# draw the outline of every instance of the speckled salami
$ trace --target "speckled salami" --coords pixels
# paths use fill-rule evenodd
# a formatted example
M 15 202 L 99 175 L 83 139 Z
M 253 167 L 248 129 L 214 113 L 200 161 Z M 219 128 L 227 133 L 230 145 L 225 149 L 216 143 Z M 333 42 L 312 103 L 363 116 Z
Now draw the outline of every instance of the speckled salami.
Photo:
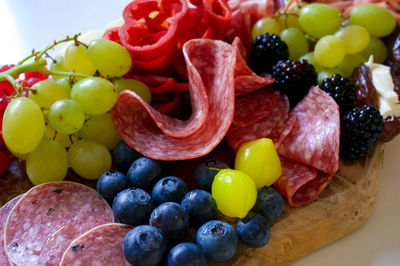
M 160 160 L 181 160 L 199 157 L 208 153 L 222 140 L 233 120 L 234 106 L 234 72 L 236 51 L 234 47 L 224 42 L 206 39 L 195 39 L 185 43 L 183 50 L 188 69 L 190 85 L 190 95 L 198 93 L 207 95 L 208 112 L 206 113 L 204 122 L 197 122 L 202 125 L 193 134 L 183 137 L 175 137 L 165 134 L 159 125 L 159 121 L 148 112 L 147 104 L 140 99 L 136 94 L 126 91 L 119 94 L 118 100 L 111 113 L 115 127 L 127 144 L 147 157 Z
M 22 196 L 22 194 L 12 199 L 3 206 L 0 209 L 0 265 L 5 266 L 11 265 L 9 262 L 9 260 L 4 247 L 4 230 L 6 222 L 10 212 L 17 202 Z
M 73 239 L 93 228 L 99 225 L 114 222 L 113 214 L 111 209 L 101 196 L 94 190 L 82 184 L 70 182 L 55 182 L 39 185 L 29 190 L 17 203 L 9 215 L 5 229 L 5 246 L 7 254 L 12 262 L 20 266 L 27 265 L 58 265 L 65 250 L 69 245 Z
M 262 89 L 242 97 L 236 98 L 235 105 L 235 111 L 233 121 L 233 125 L 240 127 L 245 127 L 258 121 L 259 120 L 268 116 L 274 108 L 278 101 L 280 95 L 278 90 L 271 89 L 265 88 L 267 89 Z
M 232 125 L 226 136 L 226 139 L 230 147 L 236 152 L 240 147 L 243 143 L 268 136 L 282 121 L 286 121 L 288 116 L 289 108 L 289 102 L 286 95 L 283 95 L 279 97 L 278 103 L 275 106 L 275 107 L 270 114 L 266 117 L 246 127 L 239 127 Z
M 92 229 L 73 240 L 64 253 L 59 266 L 83 265 L 94 265 L 121 266 L 125 265 L 127 266 L 131 265 L 125 258 L 123 254 L 122 246 L 125 235 L 134 227 L 122 224 L 114 223 L 110 224 L 101 225 Z
M 313 167 L 330 175 L 334 175 L 338 169 L 339 163 L 339 156 L 340 122 L 338 106 L 334 100 L 322 90 L 317 87 L 313 87 L 297 106 L 293 109 L 298 122 L 288 135 L 283 141 L 278 150 L 278 154 Z
M 311 202 L 316 199 L 323 190 L 329 183 L 332 177 L 331 176 L 305 164 L 280 156 L 282 169 L 282 175 L 274 184 L 275 188 L 287 199 L 290 205 L 296 207 L 304 205 Z
M 294 110 L 291 110 L 286 121 L 280 120 L 283 122 L 280 122 L 278 126 L 272 131 L 270 135 L 266 136 L 269 138 L 273 141 L 276 151 L 279 147 L 283 141 L 286 137 L 291 131 L 297 122 L 297 118 L 293 111 Z

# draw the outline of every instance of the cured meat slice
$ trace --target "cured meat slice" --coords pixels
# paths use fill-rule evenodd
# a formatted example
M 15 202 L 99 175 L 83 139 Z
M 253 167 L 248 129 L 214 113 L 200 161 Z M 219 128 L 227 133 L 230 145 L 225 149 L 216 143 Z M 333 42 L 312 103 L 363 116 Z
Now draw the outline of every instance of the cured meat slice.
M 233 120 L 233 124 L 239 127 L 245 127 L 258 121 L 259 120 L 268 116 L 274 108 L 278 101 L 280 95 L 278 90 L 268 89 L 263 89 L 255 92 L 242 97 L 236 99 L 235 104 L 235 111 Z
M 278 154 L 313 167 L 333 176 L 338 169 L 339 163 L 339 155 L 340 125 L 339 108 L 335 101 L 327 94 L 322 90 L 317 87 L 312 87 L 302 101 L 293 109 L 298 122 L 288 135 L 283 141 L 278 150 Z
M 22 194 L 12 199 L 3 206 L 0 209 L 0 265 L 5 266 L 11 265 L 9 261 L 8 257 L 4 248 L 4 230 L 6 222 L 10 212 L 17 202 L 22 196 Z
M 150 107 L 138 96 L 134 93 L 127 91 L 121 93 L 111 113 L 115 127 L 127 144 L 147 157 L 160 160 L 180 160 L 196 158 L 208 153 L 222 140 L 233 120 L 234 106 L 234 73 L 236 53 L 234 47 L 224 42 L 206 39 L 195 39 L 185 43 L 183 49 L 189 75 L 190 84 L 189 89 L 193 101 L 194 94 L 198 94 L 197 100 L 204 101 L 202 105 L 209 108 L 204 108 L 204 112 L 197 115 L 206 119 L 201 123 L 202 118 L 193 124 L 202 125 L 196 131 L 189 135 L 187 130 L 181 127 L 173 131 L 177 134 L 166 134 L 165 128 L 160 125 L 160 119 L 167 117 L 163 115 L 152 116 L 152 112 L 148 112 Z M 172 118 L 162 123 L 172 129 L 181 122 L 173 123 Z M 192 114 L 193 119 L 199 119 Z
M 230 147 L 236 152 L 240 147 L 243 143 L 261 138 L 266 137 L 282 122 L 288 118 L 289 106 L 288 96 L 284 95 L 280 96 L 279 100 L 275 107 L 272 111 L 267 117 L 256 122 L 246 127 L 239 127 L 232 125 L 226 136 L 226 139 Z
M 129 266 L 131 265 L 125 258 L 123 254 L 122 246 L 125 235 L 134 227 L 122 224 L 113 223 L 98 226 L 94 228 L 74 239 L 64 253 L 59 266 L 82 265 L 95 265 L 120 266 L 124 265 Z
M 297 122 L 297 118 L 293 111 L 290 111 L 288 117 L 286 121 L 282 122 L 272 131 L 270 135 L 266 136 L 269 138 L 273 141 L 275 149 L 278 150 L 279 147 L 283 141 L 286 137 L 291 131 Z
M 306 204 L 316 199 L 323 190 L 329 183 L 331 178 L 333 177 L 314 168 L 287 158 L 280 156 L 282 171 L 282 176 L 273 184 L 276 188 L 288 201 L 291 206 L 298 207 Z
M 27 265 L 58 265 L 61 260 L 62 254 L 69 245 L 71 241 L 83 233 L 99 225 L 114 222 L 112 210 L 102 197 L 94 190 L 82 184 L 70 182 L 56 182 L 39 185 L 29 190 L 17 203 L 9 215 L 5 229 L 5 248 L 10 261 L 20 266 Z

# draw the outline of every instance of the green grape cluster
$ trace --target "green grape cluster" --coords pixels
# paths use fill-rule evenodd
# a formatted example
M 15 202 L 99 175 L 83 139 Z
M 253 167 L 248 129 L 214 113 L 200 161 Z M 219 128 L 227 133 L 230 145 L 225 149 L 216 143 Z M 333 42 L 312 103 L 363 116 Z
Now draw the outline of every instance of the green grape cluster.
M 282 12 L 275 16 L 261 19 L 255 23 L 251 32 L 254 39 L 259 35 L 267 32 L 277 34 L 287 44 L 289 51 L 289 59 L 296 60 L 300 58 L 307 59 L 309 63 L 313 64 L 319 75 L 319 81 L 334 74 L 339 74 L 349 78 L 355 67 L 367 61 L 372 54 L 376 63 L 382 63 L 386 60 L 387 49 L 381 38 L 393 33 L 396 23 L 394 16 L 385 8 L 372 4 L 365 4 L 354 7 L 351 12 L 349 18 L 345 20 L 340 10 L 328 4 L 314 3 L 302 6 L 298 6 Z M 311 46 L 315 49 L 310 50 Z

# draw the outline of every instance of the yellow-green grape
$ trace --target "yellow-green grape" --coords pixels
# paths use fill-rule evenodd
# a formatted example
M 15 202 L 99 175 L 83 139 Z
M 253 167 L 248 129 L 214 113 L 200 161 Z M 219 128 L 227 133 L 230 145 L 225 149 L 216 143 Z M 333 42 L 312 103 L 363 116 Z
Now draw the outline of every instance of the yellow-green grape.
M 345 56 L 345 49 L 344 42 L 340 39 L 332 35 L 328 35 L 321 38 L 316 44 L 314 50 L 314 55 L 317 63 L 321 66 L 331 68 L 336 66 L 341 63 Z
M 23 154 L 33 151 L 39 144 L 44 134 L 44 130 L 45 126 L 43 114 L 38 104 L 29 98 L 23 97 L 19 97 L 10 101 L 3 116 L 3 123 L 2 134 L 5 143 L 11 152 Z
M 280 33 L 283 29 L 281 25 L 277 20 L 277 19 L 271 17 L 267 17 L 259 20 L 255 23 L 252 29 L 252 38 L 254 39 L 259 35 L 261 35 L 265 33 L 272 33 L 277 35 L 281 34 Z
M 316 72 L 321 72 L 319 71 L 323 69 L 323 67 L 318 64 L 315 59 L 314 52 L 312 51 L 302 56 L 301 59 L 306 59 L 308 63 L 313 65 L 315 69 Z
M 289 13 L 279 15 L 277 19 L 282 28 L 283 29 L 290 28 L 294 28 L 301 29 L 298 19 L 298 11 L 297 14 L 294 10 Z
M 95 67 L 90 60 L 87 54 L 87 48 L 81 44 L 77 45 L 73 44 L 72 42 L 67 48 L 65 52 L 64 59 L 64 66 L 67 71 L 70 71 L 91 76 L 96 73 L 96 69 Z
M 46 182 L 59 181 L 63 180 L 66 175 L 68 168 L 68 156 L 64 146 L 58 142 L 51 140 L 43 140 L 35 150 L 30 153 L 27 157 L 26 162 L 26 171 L 29 179 L 34 185 L 38 185 Z
M 235 169 L 245 173 L 251 177 L 254 181 L 258 189 L 265 186 L 270 186 L 281 176 L 282 170 L 280 160 L 273 144 L 272 140 L 267 138 L 263 138 L 248 142 L 242 145 L 236 155 L 235 162 Z
M 309 51 L 309 45 L 305 35 L 299 29 L 295 28 L 290 28 L 283 30 L 280 34 L 280 38 L 287 44 L 289 52 L 289 59 L 294 60 L 296 60 Z
M 342 28 L 335 33 L 335 36 L 339 38 L 343 41 L 345 46 L 345 50 L 347 54 L 354 54 L 359 52 L 366 48 L 369 42 L 370 38 L 368 31 L 364 28 L 360 26 L 356 25 L 352 25 Z
M 48 114 L 48 119 L 51 126 L 53 128 L 58 132 L 66 134 L 72 134 L 78 131 L 82 128 L 85 118 L 83 111 L 80 105 L 76 102 L 72 100 L 68 99 L 61 99 L 63 100 L 56 101 L 51 107 Z
M 68 98 L 69 96 L 66 88 L 58 83 L 54 81 L 48 80 L 43 80 L 34 84 L 29 92 L 29 98 L 33 100 L 37 103 L 42 107 L 49 109 L 55 101 Z
M 134 92 L 140 96 L 146 103 L 150 103 L 151 101 L 152 96 L 150 90 L 147 86 L 147 85 L 140 81 L 133 79 L 119 79 L 113 82 L 118 92 L 119 93 L 123 91 L 124 90 L 130 90 Z
M 108 112 L 107 114 L 89 116 L 86 122 L 78 133 L 77 135 L 81 138 L 96 141 L 104 145 L 111 150 L 115 148 L 121 140 L 121 138 L 119 134 L 115 128 L 112 122 L 111 116 Z
M 383 41 L 377 38 L 373 37 L 371 37 L 368 45 L 365 49 L 360 52 L 360 55 L 364 56 L 365 58 L 369 58 L 371 54 L 372 55 L 374 56 L 374 62 L 377 63 L 382 63 L 386 60 L 387 54 L 387 50 L 386 46 Z
M 75 101 L 80 104 L 84 112 L 89 114 L 98 115 L 103 114 L 112 109 L 117 100 L 118 94 L 117 90 L 113 84 L 109 81 L 105 79 L 97 77 L 89 77 L 78 82 L 72 87 L 71 94 L 71 99 Z
M 64 65 L 64 57 L 62 56 L 56 56 L 54 60 L 52 61 L 51 62 L 49 68 L 52 72 L 53 71 L 67 72 L 67 71 Z M 64 76 L 56 75 L 52 75 L 52 76 L 54 80 L 58 80 L 58 79 L 63 77 Z
M 101 175 L 110 170 L 112 161 L 110 153 L 107 148 L 103 145 L 94 141 L 88 140 L 79 140 L 71 145 L 68 152 L 69 161 L 72 168 L 77 174 L 84 178 L 89 179 L 98 179 Z
M 127 73 L 130 69 L 132 65 L 131 57 L 128 51 L 124 47 L 117 43 L 110 40 L 98 39 L 90 42 L 88 47 L 87 52 L 89 58 L 93 64 L 102 75 L 109 77 L 118 77 L 123 75 Z
M 69 135 L 58 132 L 51 127 L 50 124 L 48 124 L 45 129 L 45 138 L 48 140 L 53 140 L 60 143 L 61 144 L 66 148 L 70 146 L 72 144 L 73 136 L 70 137 Z
M 62 77 L 58 79 L 57 78 L 56 82 L 64 87 L 68 96 L 67 98 L 71 98 L 70 97 L 72 86 L 72 82 L 70 78 L 71 77 Z
M 229 169 L 223 169 L 225 170 L 220 170 L 214 178 L 212 185 L 212 194 L 216 201 L 218 210 L 226 216 L 231 217 L 244 218 L 254 205 L 257 197 L 257 190 L 253 179 L 241 171 Z
M 357 54 L 347 54 L 344 59 L 337 67 L 344 77 L 350 77 L 354 69 L 360 65 L 367 61 L 367 59 L 361 55 Z
M 21 160 L 25 161 L 27 158 L 29 154 L 30 153 L 21 153 L 11 152 L 14 156 Z

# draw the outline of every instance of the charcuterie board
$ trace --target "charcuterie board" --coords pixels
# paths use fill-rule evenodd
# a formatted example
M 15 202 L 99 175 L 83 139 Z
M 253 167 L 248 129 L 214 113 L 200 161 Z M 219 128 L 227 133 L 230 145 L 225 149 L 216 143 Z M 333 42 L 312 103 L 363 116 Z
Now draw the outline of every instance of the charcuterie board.
M 374 152 L 365 158 L 357 161 L 347 161 L 341 160 L 339 169 L 329 185 L 316 201 L 303 207 L 297 208 L 290 207 L 286 204 L 284 212 L 277 221 L 272 224 L 271 231 L 271 239 L 266 247 L 259 249 L 247 248 L 243 245 L 239 246 L 238 251 L 232 259 L 224 263 L 214 265 L 285 265 L 349 233 L 364 223 L 372 211 L 378 190 L 383 162 L 383 143 L 376 147 Z M 0 178 L 0 205 L 29 189 L 32 185 L 25 175 L 21 165 L 14 161 L 10 167 L 10 171 Z M 93 188 L 96 182 L 82 179 L 70 172 L 67 179 L 87 184 Z

